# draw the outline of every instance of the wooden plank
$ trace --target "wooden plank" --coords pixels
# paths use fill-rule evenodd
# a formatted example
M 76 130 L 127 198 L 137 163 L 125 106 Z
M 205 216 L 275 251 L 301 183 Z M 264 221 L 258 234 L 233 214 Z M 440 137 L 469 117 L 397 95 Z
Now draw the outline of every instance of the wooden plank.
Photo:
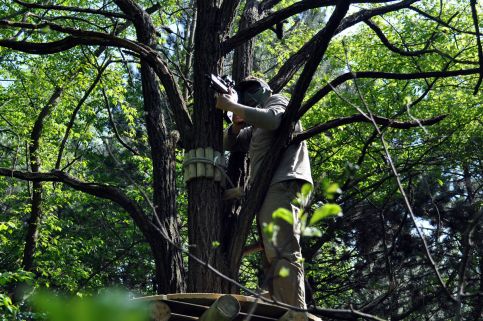
M 269 317 L 258 315 L 252 314 L 250 319 L 253 321 L 275 321 L 278 319 Z M 242 321 L 246 320 L 249 315 L 249 314 L 241 312 L 234 320 L 235 321 Z
M 141 300 L 160 300 L 166 303 L 174 314 L 179 314 L 188 317 L 194 317 L 198 318 L 203 312 L 207 310 L 210 305 L 223 294 L 211 293 L 183 293 L 181 294 L 175 294 L 159 295 L 137 298 Z M 240 295 L 232 295 L 240 302 L 241 310 L 240 315 L 234 320 L 238 321 L 242 321 L 248 314 L 251 311 L 253 304 L 256 304 L 253 314 L 252 321 L 260 321 L 277 320 L 289 310 L 282 307 L 265 303 L 253 297 Z M 313 315 L 309 314 L 309 320 L 314 321 L 321 321 L 321 319 Z
M 189 316 L 199 316 L 203 314 L 208 308 L 208 306 L 204 305 L 195 304 L 187 302 L 180 301 L 174 300 L 166 300 L 162 302 L 164 302 L 168 305 L 173 313 L 183 314 Z M 274 321 L 278 319 L 261 315 L 253 314 L 251 319 L 254 321 Z M 235 319 L 235 321 L 241 321 L 245 319 L 248 315 L 248 313 L 240 312 L 239 315 Z
M 183 314 L 189 316 L 194 316 L 198 317 L 202 315 L 208 308 L 208 306 L 195 304 L 181 301 L 173 300 L 164 300 L 163 302 L 167 304 L 170 308 L 173 313 Z
M 214 176 L 214 165 L 212 164 L 205 164 L 205 173 L 207 178 L 213 178 Z M 212 147 L 206 147 L 205 150 L 205 158 L 206 158 L 211 161 L 213 161 L 214 157 L 214 152 Z
M 172 313 L 170 318 L 169 321 L 187 321 L 198 320 L 198 317 L 187 316 L 185 315 L 180 314 Z
M 239 301 L 241 308 L 241 312 L 248 314 L 252 309 L 253 305 L 255 305 L 255 308 L 252 314 L 277 319 L 281 317 L 287 310 L 287 309 L 277 306 L 265 303 L 259 300 L 257 302 L 256 298 L 240 295 L 232 295 Z M 167 299 L 176 301 L 181 302 L 186 302 L 188 303 L 207 307 L 211 305 L 215 300 L 219 298 L 223 294 L 207 293 L 185 293 L 181 294 L 170 294 L 166 295 Z

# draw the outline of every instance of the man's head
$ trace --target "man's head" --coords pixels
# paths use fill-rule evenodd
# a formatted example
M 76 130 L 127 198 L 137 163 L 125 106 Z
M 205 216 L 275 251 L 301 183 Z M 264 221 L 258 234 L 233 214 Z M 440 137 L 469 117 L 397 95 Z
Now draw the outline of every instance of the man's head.
M 272 91 L 267 83 L 261 79 L 250 76 L 237 83 L 234 89 L 237 91 L 239 98 L 238 102 L 241 104 L 253 107 L 255 107 L 259 105 L 263 105 L 266 100 L 272 95 Z

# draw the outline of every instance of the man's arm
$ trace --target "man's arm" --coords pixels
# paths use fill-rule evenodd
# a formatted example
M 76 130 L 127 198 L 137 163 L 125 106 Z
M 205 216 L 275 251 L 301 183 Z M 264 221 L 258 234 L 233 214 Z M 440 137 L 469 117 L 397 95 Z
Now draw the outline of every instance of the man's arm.
M 280 124 L 282 116 L 285 110 L 285 107 L 287 103 L 286 99 L 281 96 L 273 97 L 275 96 L 270 97 L 268 102 L 264 109 L 254 108 L 237 103 L 230 99 L 229 95 L 220 95 L 217 99 L 216 107 L 223 110 L 230 111 L 246 120 L 247 122 L 255 127 L 270 130 L 276 130 Z

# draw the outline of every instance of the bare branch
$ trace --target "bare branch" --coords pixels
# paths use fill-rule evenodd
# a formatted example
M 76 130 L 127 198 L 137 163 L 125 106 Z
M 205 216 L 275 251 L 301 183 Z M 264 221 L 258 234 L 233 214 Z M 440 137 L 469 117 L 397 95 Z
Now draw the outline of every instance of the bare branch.
M 338 1 L 335 9 L 326 25 L 319 33 L 320 37 L 318 37 L 314 43 L 308 59 L 301 74 L 294 87 L 294 93 L 291 98 L 287 111 L 284 115 L 284 118 L 293 121 L 292 117 L 296 116 L 297 111 L 305 96 L 307 90 L 317 69 L 325 54 L 330 42 L 336 33 L 336 31 L 349 8 L 350 4 L 343 1 Z
M 331 129 L 341 126 L 353 123 L 372 123 L 371 120 L 360 114 L 356 114 L 351 116 L 338 118 L 313 127 L 295 135 L 290 144 L 297 144 L 316 135 Z M 439 122 L 444 119 L 447 115 L 442 115 L 429 119 L 409 121 L 405 122 L 373 115 L 375 121 L 378 125 L 382 125 L 388 127 L 400 129 L 408 129 L 414 127 L 419 127 L 423 125 L 432 125 Z
M 225 55 L 239 45 L 252 38 L 258 34 L 268 29 L 274 25 L 292 16 L 307 10 L 319 7 L 330 6 L 335 5 L 335 0 L 307 0 L 298 2 L 286 8 L 276 12 L 258 21 L 248 28 L 242 30 L 232 37 L 227 40 L 223 43 Z
M 248 28 L 241 30 L 234 36 L 226 40 L 223 45 L 225 54 L 229 52 L 239 45 L 252 38 L 276 24 L 290 17 L 302 12 L 312 9 L 323 7 L 335 6 L 337 0 L 303 0 L 305 1 L 300 1 L 286 8 L 280 10 L 260 20 Z M 260 6 L 261 11 L 267 10 L 277 4 L 281 0 L 268 0 L 263 2 Z M 381 1 L 377 0 L 372 1 L 370 0 L 365 1 L 361 0 L 360 1 L 356 0 L 349 3 L 381 3 L 394 2 L 398 0 Z

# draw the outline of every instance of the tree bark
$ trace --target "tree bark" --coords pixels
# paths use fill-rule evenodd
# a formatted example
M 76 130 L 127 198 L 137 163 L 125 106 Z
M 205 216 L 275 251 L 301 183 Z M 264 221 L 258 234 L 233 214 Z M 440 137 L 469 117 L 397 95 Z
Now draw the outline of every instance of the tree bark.
M 211 73 L 219 74 L 222 70 L 223 57 L 221 51 L 221 42 L 225 35 L 226 31 L 220 29 L 223 24 L 220 12 L 219 1 L 212 0 L 197 1 L 198 21 L 203 23 L 197 23 L 195 37 L 194 76 L 194 99 L 195 103 L 193 115 L 194 131 L 193 139 L 188 149 L 211 147 L 216 151 L 222 151 L 222 112 L 214 108 L 215 103 L 213 91 L 209 87 L 209 82 L 204 75 Z M 188 234 L 191 253 L 228 276 L 232 276 L 227 267 L 226 245 L 223 241 L 225 236 L 225 227 L 229 218 L 223 215 L 222 186 L 212 179 L 204 178 L 196 178 L 188 182 Z M 211 292 L 230 293 L 232 286 L 229 282 L 215 275 L 191 258 L 189 260 L 188 290 L 195 292 Z M 216 246 L 219 242 L 220 246 Z
M 162 98 L 156 74 L 151 67 L 145 60 L 141 59 L 141 70 L 142 90 L 144 101 L 145 119 L 151 153 L 153 176 L 153 187 L 154 223 L 174 244 L 180 244 L 181 240 L 179 232 L 176 203 L 177 190 L 176 192 L 175 148 L 178 139 L 176 134 L 169 134 L 161 108 L 162 104 Z M 185 291 L 185 283 L 183 262 L 181 253 L 164 239 L 159 233 L 153 231 L 144 234 L 151 248 L 155 261 L 157 293 L 173 293 Z M 125 14 L 129 15 L 135 26 L 138 40 L 145 45 L 154 48 L 156 44 L 156 31 L 149 14 L 133 1 L 129 0 L 117 0 L 116 3 Z
M 233 80 L 237 83 L 251 74 L 253 70 L 254 64 L 253 58 L 254 54 L 254 40 L 253 38 L 235 48 L 233 61 L 232 76 Z M 237 151 L 232 151 L 228 161 L 227 174 L 234 185 L 244 188 L 248 177 L 248 160 L 245 152 Z M 259 3 L 255 0 L 251 0 L 246 3 L 243 13 L 239 22 L 239 30 L 243 30 L 247 28 L 257 21 L 259 17 Z M 239 208 L 235 202 L 235 207 L 228 203 L 225 211 L 225 215 L 233 215 Z
M 146 63 L 141 62 L 141 73 L 144 101 L 145 117 L 149 143 L 151 148 L 151 157 L 153 164 L 153 202 L 155 209 L 155 224 L 160 228 L 165 231 L 172 241 L 177 244 L 181 242 L 177 218 L 175 166 L 175 149 L 177 141 L 176 137 L 168 134 L 163 114 L 160 109 L 161 103 L 161 96 L 156 77 L 153 71 Z M 185 291 L 184 271 L 181 253 L 156 233 L 146 235 L 154 256 L 156 269 L 157 293 L 173 293 Z
M 42 215 L 42 182 L 33 182 L 30 217 L 27 222 L 28 224 L 25 239 L 25 244 L 22 262 L 22 266 L 25 271 L 32 271 L 34 266 L 34 257 L 38 241 L 38 230 Z M 48 116 L 52 109 L 57 103 L 63 91 L 61 88 L 57 88 L 53 93 L 47 103 L 42 109 L 37 118 L 31 133 L 30 140 L 29 149 L 30 165 L 31 171 L 35 173 L 40 171 L 41 164 L 41 160 L 38 154 L 39 152 L 40 138 L 42 133 L 44 120 Z

